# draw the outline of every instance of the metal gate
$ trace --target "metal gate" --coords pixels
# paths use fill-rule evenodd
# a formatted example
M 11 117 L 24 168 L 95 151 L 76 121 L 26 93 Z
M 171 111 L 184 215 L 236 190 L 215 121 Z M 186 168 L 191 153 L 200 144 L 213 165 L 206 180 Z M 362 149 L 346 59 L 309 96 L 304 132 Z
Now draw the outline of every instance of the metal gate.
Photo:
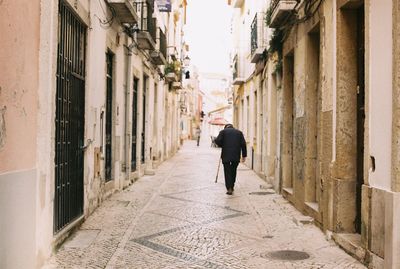
M 143 114 L 142 131 L 141 138 L 142 136 L 141 145 L 141 162 L 144 163 L 145 163 L 145 148 L 146 140 L 145 142 L 146 136 L 145 138 L 146 130 L 146 97 L 148 85 L 148 77 L 145 76 L 143 79 Z
M 105 180 L 108 181 L 112 180 L 112 134 L 113 136 L 112 127 L 112 121 L 113 99 L 112 101 L 113 93 L 113 60 L 114 56 L 112 52 L 108 52 L 106 56 L 107 75 L 106 95 L 106 133 L 105 138 L 106 136 L 105 155 Z
M 56 79 L 57 79 L 56 95 L 55 142 L 55 188 L 54 211 L 54 233 L 56 233 L 77 218 L 83 214 L 83 159 L 84 119 L 85 95 L 85 59 L 86 27 L 71 11 L 69 7 L 62 1 L 60 0 L 58 22 L 59 27 L 58 34 L 58 55 Z
M 133 91 L 132 110 L 132 135 L 131 156 L 131 169 L 132 171 L 136 171 L 137 159 L 136 161 L 137 153 L 136 155 L 137 145 L 137 116 L 138 96 L 138 86 L 139 80 L 135 78 L 134 79 Z

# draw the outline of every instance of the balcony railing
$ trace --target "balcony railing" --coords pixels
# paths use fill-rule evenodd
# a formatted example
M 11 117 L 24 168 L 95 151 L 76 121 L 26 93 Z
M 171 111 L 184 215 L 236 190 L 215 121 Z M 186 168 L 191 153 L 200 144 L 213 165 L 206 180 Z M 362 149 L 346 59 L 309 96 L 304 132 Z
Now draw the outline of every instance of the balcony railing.
M 155 50 L 151 52 L 151 56 L 155 64 L 160 65 L 165 65 L 166 63 L 167 49 L 167 45 L 166 36 L 160 27 L 159 29 L 158 27 L 158 33 L 156 49 Z
M 237 78 L 238 74 L 238 58 L 237 60 L 238 56 L 236 54 L 233 60 L 233 80 L 235 80 Z
M 167 41 L 165 33 L 160 29 L 159 30 L 160 35 L 159 44 L 159 48 L 160 52 L 164 55 L 165 58 L 167 55 Z
M 271 17 L 270 25 L 268 25 L 272 28 L 279 28 L 283 22 L 284 22 L 287 17 L 294 9 L 300 0 L 273 0 L 270 5 Z
M 279 0 L 272 0 L 270 4 L 270 7 L 272 11 L 273 13 L 279 3 L 281 1 Z
M 256 14 L 251 25 L 251 54 L 253 54 L 258 47 L 258 35 L 257 18 L 257 14 Z
M 264 13 L 260 12 L 261 13 L 256 13 L 256 14 L 251 25 L 251 30 L 250 28 L 251 34 L 251 61 L 252 63 L 256 63 L 262 59 L 264 52 L 266 48 L 266 34 L 264 24 Z
M 244 80 L 241 76 L 240 68 L 239 63 L 239 59 L 238 54 L 236 54 L 233 60 L 233 68 L 232 72 L 233 78 L 233 85 L 240 85 L 244 83 Z
M 154 50 L 155 48 L 156 35 L 157 35 L 156 19 L 152 17 L 154 10 L 154 1 L 149 0 L 142 2 L 136 2 L 135 4 L 137 13 L 139 14 L 139 28 L 140 30 L 137 37 L 139 46 L 140 48 L 145 49 Z

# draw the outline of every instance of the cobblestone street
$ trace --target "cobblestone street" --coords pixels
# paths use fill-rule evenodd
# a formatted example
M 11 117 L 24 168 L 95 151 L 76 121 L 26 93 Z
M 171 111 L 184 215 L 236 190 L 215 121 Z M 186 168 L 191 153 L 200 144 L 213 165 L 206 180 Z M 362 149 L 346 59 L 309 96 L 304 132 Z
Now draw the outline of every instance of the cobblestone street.
M 294 221 L 303 216 L 279 195 L 274 193 L 256 174 L 243 165 L 239 165 L 237 182 L 233 196 L 226 196 L 223 180 L 223 173 L 221 168 L 218 184 L 214 183 L 218 163 L 219 149 L 210 148 L 208 142 L 202 140 L 202 146 L 198 148 L 194 142 L 188 141 L 178 154 L 158 167 L 155 176 L 145 176 L 123 191 L 112 196 L 99 207 L 70 239 L 62 245 L 58 251 L 44 267 L 49 268 L 163 268 L 167 269 L 180 268 L 225 268 L 229 269 L 252 268 L 366 268 L 330 241 L 327 241 L 323 233 L 312 224 L 304 224 Z M 276 252 L 288 250 L 300 252 Z

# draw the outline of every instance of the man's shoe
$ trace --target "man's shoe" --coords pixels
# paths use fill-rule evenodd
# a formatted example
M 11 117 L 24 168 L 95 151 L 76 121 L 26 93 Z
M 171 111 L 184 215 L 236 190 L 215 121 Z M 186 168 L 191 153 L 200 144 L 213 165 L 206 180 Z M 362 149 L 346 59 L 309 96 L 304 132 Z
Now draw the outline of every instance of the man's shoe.
M 233 191 L 233 188 L 232 188 L 228 189 L 228 190 L 226 194 L 231 195 L 232 195 Z

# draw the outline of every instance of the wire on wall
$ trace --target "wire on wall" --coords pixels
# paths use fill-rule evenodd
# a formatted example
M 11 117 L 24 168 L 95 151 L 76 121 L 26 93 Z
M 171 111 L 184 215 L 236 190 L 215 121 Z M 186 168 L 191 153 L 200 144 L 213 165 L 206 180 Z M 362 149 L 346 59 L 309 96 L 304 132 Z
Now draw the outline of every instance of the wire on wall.
M 113 23 L 116 16 L 116 14 L 115 9 L 106 2 L 107 7 L 109 8 L 111 13 L 111 17 L 109 18 L 107 18 L 107 12 L 105 8 L 102 3 L 103 0 L 98 0 L 100 6 L 106 19 L 103 19 L 98 16 L 95 13 L 94 17 L 95 17 L 98 19 L 101 26 L 103 28 L 107 29 L 111 27 Z

